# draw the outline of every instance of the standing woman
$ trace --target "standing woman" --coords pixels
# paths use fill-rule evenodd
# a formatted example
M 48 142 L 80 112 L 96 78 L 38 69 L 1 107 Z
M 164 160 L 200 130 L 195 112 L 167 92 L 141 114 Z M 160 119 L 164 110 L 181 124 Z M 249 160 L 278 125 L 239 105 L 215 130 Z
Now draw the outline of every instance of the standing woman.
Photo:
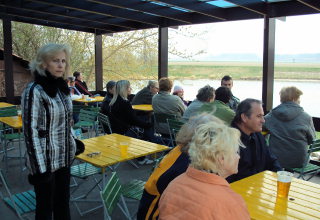
M 70 48 L 62 44 L 48 44 L 39 49 L 35 59 L 30 64 L 30 68 L 34 78 L 34 81 L 28 84 L 22 95 L 21 100 L 23 115 L 23 123 L 24 133 L 27 150 L 27 166 L 30 173 L 28 177 L 30 182 L 34 187 L 36 198 L 36 220 L 45 220 L 53 218 L 57 220 L 66 220 L 70 219 L 69 201 L 70 197 L 69 185 L 70 181 L 70 165 L 75 155 L 76 145 L 71 133 L 72 113 L 72 104 L 67 83 L 64 79 L 69 70 Z

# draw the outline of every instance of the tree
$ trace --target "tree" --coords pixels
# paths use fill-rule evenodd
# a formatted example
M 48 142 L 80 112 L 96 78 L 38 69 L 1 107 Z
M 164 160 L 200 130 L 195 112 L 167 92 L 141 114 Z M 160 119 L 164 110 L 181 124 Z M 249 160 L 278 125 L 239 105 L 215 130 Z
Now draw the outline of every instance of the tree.
M 103 78 L 105 82 L 111 79 L 113 80 L 126 79 L 130 80 L 153 79 L 157 79 L 158 33 L 158 29 L 143 30 L 118 33 L 111 36 L 103 36 Z M 13 52 L 24 59 L 31 61 L 35 56 L 38 49 L 43 45 L 50 42 L 59 43 L 66 43 L 70 45 L 72 49 L 71 66 L 71 71 L 78 71 L 82 72 L 87 83 L 90 89 L 94 89 L 95 76 L 94 55 L 94 34 L 62 29 L 16 22 L 12 22 L 12 30 Z M 169 52 L 186 58 L 192 58 L 193 54 L 186 51 L 182 52 L 175 49 L 174 45 L 169 45 Z M 180 29 L 180 33 L 185 33 L 188 28 L 184 27 Z M 3 45 L 3 33 L 0 37 L 1 42 Z M 194 35 L 189 36 L 194 37 Z

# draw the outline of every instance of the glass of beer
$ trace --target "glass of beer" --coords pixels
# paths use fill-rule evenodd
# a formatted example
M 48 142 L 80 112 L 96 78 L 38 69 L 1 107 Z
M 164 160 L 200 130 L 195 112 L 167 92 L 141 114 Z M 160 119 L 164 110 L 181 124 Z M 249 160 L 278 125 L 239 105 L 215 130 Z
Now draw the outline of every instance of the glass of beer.
M 126 158 L 128 155 L 128 143 L 126 142 L 120 142 L 119 149 L 120 147 L 120 154 L 122 158 Z
M 288 196 L 289 191 L 291 183 L 291 181 L 293 174 L 289 172 L 285 171 L 278 171 L 277 174 L 277 196 L 280 198 L 287 198 Z
M 19 121 L 22 121 L 22 111 L 21 110 L 17 110 L 17 114 Z

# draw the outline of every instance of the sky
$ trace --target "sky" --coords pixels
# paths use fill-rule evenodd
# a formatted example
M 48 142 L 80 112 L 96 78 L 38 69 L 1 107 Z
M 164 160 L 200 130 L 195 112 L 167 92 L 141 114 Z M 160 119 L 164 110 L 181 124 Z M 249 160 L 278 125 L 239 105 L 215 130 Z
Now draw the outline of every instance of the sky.
M 229 22 L 225 22 L 188 26 L 187 30 L 194 33 L 199 33 L 197 37 L 185 37 L 180 34 L 175 34 L 176 30 L 169 30 L 169 36 L 174 42 L 175 47 L 180 50 L 186 50 L 195 52 L 201 50 L 206 50 L 205 54 L 199 55 L 194 57 L 195 60 L 200 60 L 207 57 L 225 54 L 239 54 L 246 53 L 255 54 L 262 58 L 263 46 L 263 19 L 256 19 L 254 20 L 250 20 Z M 320 14 L 313 15 L 295 16 L 286 17 L 284 21 L 276 19 L 276 37 L 275 54 L 289 54 L 312 53 L 320 53 Z M 173 60 L 177 57 L 170 55 L 169 59 Z M 180 28 L 178 32 L 182 32 L 186 28 Z

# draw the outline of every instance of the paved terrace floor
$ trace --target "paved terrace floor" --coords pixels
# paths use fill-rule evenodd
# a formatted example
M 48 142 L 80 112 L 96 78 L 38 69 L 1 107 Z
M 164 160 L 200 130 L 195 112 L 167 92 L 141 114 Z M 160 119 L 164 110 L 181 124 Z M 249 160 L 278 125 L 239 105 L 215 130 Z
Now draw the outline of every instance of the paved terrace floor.
M 32 189 L 34 187 L 30 185 L 27 180 L 27 171 L 25 170 L 21 172 L 18 159 L 11 159 L 8 161 L 9 169 L 6 173 L 6 177 L 12 193 L 16 193 Z M 138 179 L 146 181 L 151 173 L 152 165 L 143 165 L 138 169 L 134 167 L 130 164 L 126 162 L 119 164 L 116 170 L 120 178 L 121 183 L 125 183 L 133 179 Z M 84 216 L 81 217 L 74 206 L 71 202 L 70 206 L 71 214 L 72 219 L 83 220 L 89 219 L 102 220 L 103 218 L 103 209 L 101 208 Z M 14 220 L 18 219 L 13 210 L 8 207 L 1 198 L 0 205 L 0 219 L 5 220 Z M 131 199 L 126 201 L 130 212 L 132 214 L 136 213 L 138 205 L 138 201 L 132 200 Z M 82 192 L 88 189 L 94 183 L 92 178 L 88 181 L 86 181 L 76 193 L 75 195 L 79 195 Z M 112 219 L 119 220 L 125 219 L 125 218 L 117 206 L 112 216 Z M 95 189 L 88 198 L 95 199 L 100 199 L 99 193 L 99 189 Z M 82 203 L 81 208 L 86 209 L 90 208 L 99 203 Z M 316 176 L 309 181 L 320 184 L 320 176 Z M 1 194 L 7 196 L 4 186 L 0 182 L 0 190 Z M 4 163 L 2 159 L 3 154 L 1 154 L 0 166 L 4 171 Z M 27 215 L 29 219 L 34 219 L 34 213 Z M 15 154 L 18 152 L 10 151 L 10 154 Z M 108 174 L 112 173 L 108 169 Z

